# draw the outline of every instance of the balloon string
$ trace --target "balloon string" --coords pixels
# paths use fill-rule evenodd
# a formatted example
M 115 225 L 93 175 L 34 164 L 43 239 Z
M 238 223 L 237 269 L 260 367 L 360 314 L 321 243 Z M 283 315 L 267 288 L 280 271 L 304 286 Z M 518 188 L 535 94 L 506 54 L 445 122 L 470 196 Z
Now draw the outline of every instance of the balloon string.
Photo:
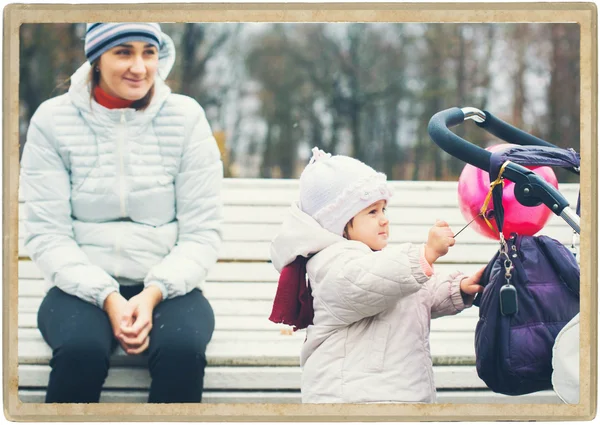
M 482 215 L 481 211 L 477 216 L 476 216 L 468 223 L 453 236 L 453 238 L 454 238 L 464 230 L 478 217 Z

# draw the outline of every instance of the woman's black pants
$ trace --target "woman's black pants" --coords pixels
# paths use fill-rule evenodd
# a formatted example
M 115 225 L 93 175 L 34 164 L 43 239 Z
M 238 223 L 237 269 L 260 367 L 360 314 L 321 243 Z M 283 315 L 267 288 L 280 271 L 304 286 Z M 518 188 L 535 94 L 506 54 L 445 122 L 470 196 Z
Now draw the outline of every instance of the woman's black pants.
M 99 401 L 101 390 L 108 373 L 110 356 L 118 344 L 113 334 L 108 315 L 98 307 L 53 287 L 44 298 L 38 313 L 38 326 L 44 338 L 52 349 L 51 370 L 46 397 L 46 403 L 87 403 Z M 214 331 L 214 313 L 208 301 L 199 289 L 194 289 L 188 294 L 163 301 L 156 306 L 153 313 L 153 325 L 149 335 L 150 339 L 149 347 L 142 355 L 147 356 L 149 369 L 152 380 L 148 402 L 153 403 L 170 403 L 201 402 L 206 361 L 205 351 Z M 143 290 L 143 286 L 121 286 L 121 293 L 127 300 Z

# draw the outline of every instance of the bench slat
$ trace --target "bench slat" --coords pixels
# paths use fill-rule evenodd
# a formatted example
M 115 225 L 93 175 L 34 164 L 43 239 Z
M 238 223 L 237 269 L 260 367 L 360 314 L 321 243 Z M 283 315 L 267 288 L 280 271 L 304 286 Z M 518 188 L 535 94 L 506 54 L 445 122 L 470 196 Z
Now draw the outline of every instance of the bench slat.
M 228 224 L 232 223 L 251 224 L 266 224 L 281 225 L 288 212 L 289 205 L 271 206 L 249 205 L 227 205 L 223 207 L 224 228 Z M 453 207 L 439 207 L 426 209 L 409 207 L 398 207 L 390 206 L 388 210 L 387 214 L 391 222 L 397 224 L 411 224 L 432 225 L 436 218 L 442 217 L 451 225 L 465 224 L 466 222 L 457 206 Z M 24 204 L 19 204 L 19 218 L 22 219 L 25 215 L 24 208 Z
M 293 327 L 282 324 L 276 324 L 269 321 L 265 318 L 257 316 L 248 316 L 236 315 L 228 316 L 222 315 L 216 317 L 215 322 L 216 330 L 247 331 L 255 331 L 290 332 Z M 477 324 L 478 317 L 464 314 L 436 319 L 431 322 L 431 332 L 473 332 Z M 19 329 L 33 329 L 37 328 L 37 313 L 20 313 L 18 318 L 19 324 Z
M 229 331 L 221 330 L 215 332 L 212 340 L 207 349 L 207 359 L 209 364 L 222 366 L 233 365 L 295 366 L 299 364 L 299 355 L 304 338 L 304 331 L 299 331 L 291 335 L 283 335 L 277 332 L 243 331 Z M 473 365 L 475 360 L 473 332 L 440 332 L 431 334 L 431 349 L 434 365 Z M 32 364 L 43 365 L 48 364 L 51 356 L 51 350 L 42 338 L 37 329 L 19 329 L 18 342 L 19 364 Z M 111 357 L 111 362 L 114 366 L 125 365 L 137 365 L 144 364 L 145 358 L 138 356 L 128 356 L 118 347 L 116 353 Z
M 435 265 L 446 264 L 486 264 L 493 256 L 498 249 L 498 243 L 474 244 L 467 244 L 457 240 L 457 245 L 437 261 Z M 220 250 L 219 259 L 225 261 L 270 261 L 270 242 L 237 241 L 224 243 Z M 28 258 L 27 251 L 20 240 L 19 242 L 20 258 Z M 389 246 L 394 247 L 400 245 L 400 243 L 390 242 Z
M 277 282 L 279 275 L 271 263 L 234 263 L 222 262 L 215 265 L 208 273 L 207 280 L 214 282 Z M 435 264 L 435 272 L 442 277 L 459 270 L 466 274 L 474 273 L 485 264 Z M 42 279 L 42 274 L 32 261 L 26 260 L 19 260 L 19 279 Z
M 215 282 L 276 282 L 280 275 L 271 263 L 263 262 L 249 263 L 219 262 L 208 273 L 207 280 Z M 469 264 L 465 263 L 450 264 L 436 263 L 435 268 L 436 273 L 442 276 L 447 275 L 457 270 L 459 270 L 467 274 L 473 273 L 488 262 L 491 257 L 484 263 L 479 264 L 473 263 Z M 18 274 L 19 278 L 32 279 L 42 279 L 41 273 L 32 261 L 26 260 L 20 260 L 18 264 Z
M 301 369 L 297 367 L 207 367 L 205 374 L 204 388 L 208 390 L 269 390 L 300 390 L 301 378 Z M 486 385 L 478 376 L 474 366 L 433 366 L 434 380 L 438 389 L 487 389 Z M 110 369 L 103 388 L 108 389 L 148 389 L 151 382 L 150 374 L 147 368 L 133 367 L 115 367 Z M 47 386 L 51 366 L 39 365 L 20 365 L 18 369 L 19 377 L 19 386 L 31 388 L 43 388 Z
M 223 179 L 222 191 L 238 189 L 243 189 L 247 191 L 277 189 L 298 190 L 299 184 L 298 179 L 283 179 L 243 178 L 228 178 Z M 396 191 L 403 187 L 407 190 L 422 191 L 434 188 L 457 191 L 458 181 L 421 181 L 399 180 L 391 180 L 387 183 Z M 559 190 L 563 193 L 577 193 L 579 189 L 579 184 L 573 183 L 559 183 Z M 19 198 L 21 201 L 21 194 L 19 191 Z
M 298 188 L 298 179 L 267 179 L 245 178 L 225 178 L 223 186 L 224 190 L 231 189 L 237 189 L 242 188 L 247 190 L 258 187 L 265 188 L 280 188 L 294 189 Z M 393 189 L 397 189 L 401 187 L 414 190 L 423 190 L 429 188 L 439 188 L 456 189 L 458 182 L 454 181 L 434 181 L 390 180 L 389 183 Z M 578 190 L 579 185 L 574 183 L 560 183 L 560 191 Z
M 246 242 L 241 241 L 225 243 L 221 247 L 219 256 L 220 260 L 229 261 L 270 261 L 270 242 Z M 444 264 L 465 264 L 469 263 L 484 264 L 490 260 L 498 249 L 498 244 L 465 244 L 459 247 L 458 245 L 446 255 L 438 259 L 435 265 Z M 28 254 L 21 252 L 21 258 L 27 258 Z M 390 246 L 396 246 L 401 243 L 390 242 Z M 21 244 L 20 249 L 26 250 Z
M 248 242 L 270 242 L 280 229 L 282 223 L 225 223 L 222 230 L 224 243 L 237 241 Z M 424 224 L 398 223 L 394 222 L 390 227 L 390 234 L 400 242 L 406 242 L 419 243 L 424 240 L 432 224 Z M 564 244 L 570 243 L 572 239 L 572 233 L 571 229 L 558 219 L 551 221 L 546 225 L 541 233 L 554 238 L 560 241 Z M 484 237 L 479 234 L 471 227 L 467 227 L 460 235 L 460 239 L 456 238 L 461 245 L 472 243 L 493 245 L 497 245 L 496 241 Z M 19 241 L 23 245 L 23 226 L 22 221 L 19 225 Z M 454 231 L 458 231 L 465 223 L 451 225 Z M 24 257 L 24 252 L 20 250 L 21 256 Z
M 242 260 L 270 261 L 270 242 L 279 230 L 281 223 L 281 219 L 276 223 L 242 223 L 224 224 L 224 242 L 219 254 L 220 261 Z M 482 236 L 473 229 L 468 227 L 461 234 L 457 241 L 456 247 L 450 250 L 448 255 L 440 259 L 438 263 L 456 263 L 485 262 L 489 261 L 489 253 L 495 251 L 498 246 L 497 241 Z M 397 222 L 392 219 L 391 235 L 390 244 L 393 245 L 406 242 L 415 243 L 423 243 L 432 222 L 425 224 L 411 224 L 403 221 Z M 551 220 L 540 233 L 554 238 L 565 244 L 571 244 L 573 232 L 559 217 L 553 216 Z M 24 245 L 23 235 L 20 231 L 18 242 L 19 258 L 28 258 L 28 252 Z M 464 219 L 451 227 L 456 231 L 460 230 L 465 224 Z M 423 210 L 415 210 L 420 217 Z M 401 216 L 405 218 L 404 212 L 400 212 Z M 438 213 L 435 217 L 444 217 Z
M 224 240 L 235 240 L 235 233 L 229 230 L 231 225 L 238 224 L 266 225 L 267 232 L 273 232 L 277 230 L 287 215 L 289 205 L 276 207 L 256 206 L 225 206 L 223 210 L 224 216 Z M 441 218 L 448 222 L 452 227 L 463 226 L 467 222 L 457 207 L 439 207 L 426 209 L 415 207 L 400 207 L 388 206 L 387 215 L 392 225 L 392 235 L 398 234 L 394 230 L 394 226 L 423 226 L 427 229 L 435 222 L 436 218 Z M 552 215 L 544 229 L 563 226 L 569 228 L 561 218 Z M 19 223 L 18 232 L 20 236 L 24 234 L 23 218 L 25 214 L 23 208 L 24 204 L 19 204 Z M 412 238 L 406 238 L 409 242 Z
M 481 404 L 497 403 L 508 404 L 532 404 L 536 403 L 551 404 L 564 404 L 553 391 L 545 391 L 519 396 L 508 396 L 494 393 L 490 391 L 437 391 L 437 403 L 470 404 L 476 403 Z M 203 394 L 203 403 L 301 403 L 301 397 L 299 392 L 212 392 L 208 391 Z M 101 402 L 110 403 L 146 403 L 149 395 L 146 391 L 107 391 L 101 393 Z M 19 399 L 24 403 L 43 403 L 46 392 L 40 390 L 31 390 L 19 389 Z
M 242 186 L 232 182 L 224 185 L 222 192 L 223 202 L 227 204 L 247 203 L 251 205 L 264 204 L 271 205 L 288 204 L 297 198 L 299 189 L 298 180 L 294 179 L 287 184 L 275 184 L 267 183 L 263 180 L 253 180 Z M 396 205 L 415 205 L 424 206 L 457 205 L 458 182 L 425 182 L 389 181 L 390 186 L 394 194 L 390 203 Z M 578 184 L 563 184 L 558 188 L 569 200 L 577 196 Z
M 291 203 L 298 195 L 298 180 L 234 179 L 225 179 L 222 191 L 225 223 L 271 223 L 280 224 L 285 216 L 285 212 Z M 394 181 L 390 183 L 394 193 L 389 205 L 389 212 L 391 223 L 433 224 L 436 218 L 442 218 L 452 225 L 459 225 L 465 222 L 458 208 L 457 192 L 458 182 L 424 182 Z M 575 208 L 579 191 L 579 184 L 561 184 L 559 190 L 569 200 L 571 207 Z M 23 217 L 22 202 L 19 203 L 19 217 Z
M 208 272 L 207 280 L 217 282 L 275 282 L 279 279 L 279 274 L 271 263 L 262 262 L 258 263 L 243 263 L 219 262 Z M 18 277 L 28 279 L 42 279 L 41 271 L 37 268 L 33 262 L 29 260 L 19 260 L 18 265 Z
M 222 191 L 222 200 L 225 205 L 259 205 L 276 206 L 280 205 L 287 206 L 298 199 L 298 191 L 286 189 L 266 189 L 249 191 L 246 189 L 230 189 Z M 418 190 L 412 190 L 400 187 L 395 192 L 390 201 L 390 205 L 401 207 L 408 206 L 427 208 L 438 206 L 458 206 L 457 191 L 433 188 Z
M 203 285 L 203 292 L 205 296 L 211 300 L 222 299 L 261 300 L 268 300 L 272 301 L 275 295 L 277 284 L 274 282 L 237 282 L 233 283 L 221 282 L 205 282 Z M 41 279 L 19 279 L 19 297 L 43 297 L 47 291 L 45 281 Z
M 458 183 L 446 188 L 433 185 L 428 187 L 416 188 L 410 188 L 403 184 L 392 185 L 393 195 L 389 202 L 389 206 L 402 207 L 406 206 L 424 208 L 447 207 L 458 207 Z M 260 190 L 236 189 L 231 188 L 222 191 L 222 200 L 225 205 L 265 205 L 274 206 L 281 205 L 288 206 L 298 199 L 299 190 L 260 188 Z M 564 194 L 571 203 L 576 202 L 576 193 L 574 200 L 572 191 L 567 191 Z
M 202 403 L 269 403 L 273 404 L 282 403 L 301 403 L 301 397 L 299 392 L 285 392 L 281 391 L 277 392 L 223 392 L 208 391 L 203 392 Z M 148 399 L 148 391 L 103 390 L 100 399 L 100 403 L 147 403 Z M 19 389 L 19 398 L 22 403 L 43 403 L 45 398 L 45 391 L 41 390 Z
M 425 225 L 431 226 L 435 222 L 436 218 L 442 218 L 452 226 L 459 226 L 467 224 L 457 205 L 454 207 L 438 207 L 425 209 L 406 207 L 401 209 L 391 207 L 388 211 L 388 216 L 391 222 L 396 224 Z M 232 223 L 268 223 L 280 225 L 286 216 L 287 210 L 290 206 L 271 207 L 251 206 L 226 206 L 223 211 L 225 224 Z M 550 218 L 548 225 L 567 225 L 559 218 Z
M 233 299 L 215 299 L 210 301 L 216 317 L 223 316 L 234 316 L 243 317 L 252 316 L 262 318 L 267 322 L 272 306 L 272 300 L 255 300 Z M 37 313 L 42 300 L 42 297 L 19 297 L 19 313 Z M 434 321 L 443 320 L 453 320 L 457 317 L 466 315 L 469 317 L 474 317 L 478 314 L 477 307 L 467 309 L 456 316 L 437 319 Z
M 237 314 L 241 316 L 254 316 L 263 317 L 266 321 L 271 311 L 272 301 L 258 300 L 242 300 L 232 299 L 228 300 L 219 299 L 210 301 L 216 316 L 220 316 L 225 315 L 232 316 Z M 34 313 L 38 311 L 42 298 L 19 297 L 19 313 Z
M 234 261 L 240 260 L 245 261 L 270 261 L 270 242 L 246 241 L 225 242 L 220 249 L 219 260 Z M 487 243 L 485 244 L 464 244 L 460 247 L 457 245 L 455 249 L 449 251 L 447 255 L 440 258 L 436 264 L 475 263 L 484 263 L 490 260 L 493 255 L 498 249 L 498 243 Z M 27 258 L 28 254 L 26 249 L 23 244 L 23 240 L 19 240 L 19 254 L 20 258 Z M 400 244 L 392 241 L 389 246 L 396 246 Z

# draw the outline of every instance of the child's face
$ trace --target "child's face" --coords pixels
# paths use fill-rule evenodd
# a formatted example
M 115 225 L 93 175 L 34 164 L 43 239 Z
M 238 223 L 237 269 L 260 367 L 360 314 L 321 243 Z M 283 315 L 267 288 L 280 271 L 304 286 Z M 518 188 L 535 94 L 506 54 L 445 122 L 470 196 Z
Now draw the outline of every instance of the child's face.
M 385 215 L 387 202 L 385 200 L 381 200 L 360 211 L 353 219 L 351 224 L 347 225 L 347 235 L 348 239 L 363 242 L 373 250 L 378 251 L 386 247 L 388 243 L 389 231 L 389 221 Z

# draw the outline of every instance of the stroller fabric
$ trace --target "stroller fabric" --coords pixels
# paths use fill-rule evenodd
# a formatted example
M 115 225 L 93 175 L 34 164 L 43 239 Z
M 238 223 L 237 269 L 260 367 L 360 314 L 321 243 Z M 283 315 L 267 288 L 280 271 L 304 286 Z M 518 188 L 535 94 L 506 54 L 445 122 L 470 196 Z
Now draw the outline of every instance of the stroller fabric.
M 552 357 L 553 347 L 558 334 L 579 312 L 579 267 L 572 253 L 561 243 L 547 236 L 529 236 L 512 234 L 506 242 L 506 255 L 497 253 L 487 266 L 481 281 L 484 290 L 475 300 L 474 304 L 480 306 L 479 319 L 475 334 L 476 367 L 479 376 L 492 391 L 509 395 L 519 395 L 552 388 Z M 547 156 L 542 157 L 533 152 L 531 156 L 523 155 L 516 160 L 504 152 L 492 155 L 490 162 L 490 178 L 496 177 L 501 165 L 506 159 L 526 165 L 546 165 Z M 510 282 L 516 290 L 517 312 L 512 314 L 503 315 L 500 304 L 500 291 L 506 284 L 506 263 L 507 257 L 512 263 Z M 501 186 L 496 186 L 499 193 L 494 193 L 494 210 L 497 227 L 502 231 Z M 568 161 L 552 160 L 551 165 L 578 166 L 579 158 L 571 156 Z
M 577 314 L 561 331 L 557 337 L 553 350 L 552 364 L 553 368 L 552 381 L 553 387 L 558 396 L 565 402 L 575 404 L 579 403 L 579 391 L 580 387 L 579 382 L 579 314 Z

